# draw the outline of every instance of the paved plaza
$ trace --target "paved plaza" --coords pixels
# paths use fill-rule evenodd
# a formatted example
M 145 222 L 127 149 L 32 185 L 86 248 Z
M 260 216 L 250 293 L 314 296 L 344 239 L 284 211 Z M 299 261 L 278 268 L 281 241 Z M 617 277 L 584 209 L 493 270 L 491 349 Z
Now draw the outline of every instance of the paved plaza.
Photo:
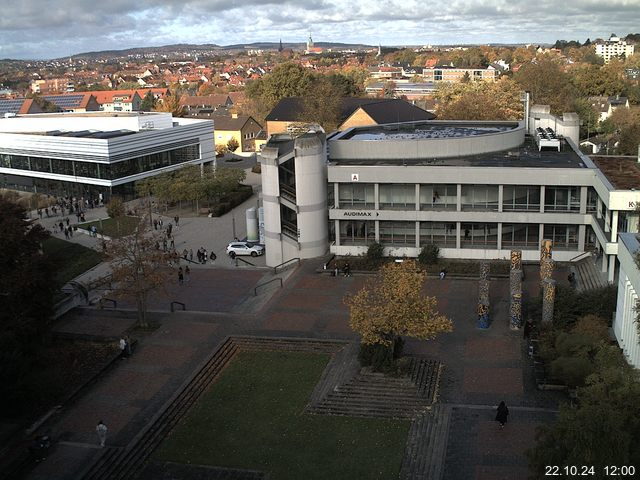
M 229 240 L 231 222 L 228 215 L 218 219 L 182 217 L 176 238 L 197 249 L 211 233 L 211 244 L 219 254 L 216 263 L 193 267 L 190 280 L 181 286 L 173 278 L 164 293 L 151 300 L 151 319 L 160 325 L 156 331 L 140 335 L 133 356 L 121 360 L 73 403 L 61 410 L 46 426 L 57 442 L 49 458 L 35 467 L 27 478 L 41 480 L 80 478 L 105 452 L 132 444 L 143 428 L 156 418 L 229 334 L 332 339 L 358 341 L 348 325 L 348 311 L 343 302 L 344 294 L 357 291 L 369 277 L 357 274 L 348 278 L 331 276 L 317 271 L 323 260 L 304 262 L 282 275 L 284 287 L 275 286 L 257 294 L 254 288 L 274 278 L 270 269 L 236 267 L 221 251 Z M 508 329 L 508 279 L 493 279 L 490 286 L 492 325 L 487 331 L 476 329 L 476 311 L 478 284 L 476 280 L 449 278 L 442 280 L 432 278 L 427 280 L 425 291 L 437 297 L 439 309 L 453 320 L 455 330 L 432 341 L 407 340 L 405 352 L 437 359 L 444 364 L 438 400 L 450 413 L 442 478 L 449 480 L 522 479 L 527 478 L 527 465 L 523 452 L 534 444 L 535 427 L 554 420 L 559 397 L 536 389 L 521 333 Z M 134 322 L 132 312 L 100 311 L 90 308 L 77 310 L 59 321 L 55 328 L 59 332 L 115 337 L 125 333 Z M 494 420 L 496 405 L 503 399 L 511 411 L 508 424 L 502 430 Z M 98 448 L 94 429 L 99 420 L 103 420 L 109 428 L 106 449 Z M 526 266 L 527 280 L 524 285 L 527 297 L 537 295 L 537 270 Z M 169 300 L 184 302 L 188 310 L 169 314 Z M 256 201 L 255 196 L 234 212 L 237 216 Z M 89 245 L 94 239 L 87 237 L 80 241 Z M 561 280 L 567 274 L 559 269 L 557 276 Z M 126 311 L 128 306 L 125 301 L 117 307 Z

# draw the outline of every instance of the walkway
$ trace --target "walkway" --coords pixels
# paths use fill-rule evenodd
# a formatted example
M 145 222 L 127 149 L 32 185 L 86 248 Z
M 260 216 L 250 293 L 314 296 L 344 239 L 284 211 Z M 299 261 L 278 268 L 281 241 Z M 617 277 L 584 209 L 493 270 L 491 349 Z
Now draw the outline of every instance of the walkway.
M 253 287 L 263 279 L 264 272 L 249 270 L 230 271 L 215 267 L 193 273 L 192 286 L 184 285 L 180 293 L 184 302 L 211 313 L 157 313 L 152 316 L 161 324 L 158 330 L 140 338 L 139 345 L 131 358 L 122 360 L 83 397 L 58 416 L 50 426 L 53 435 L 62 440 L 47 460 L 36 467 L 28 478 L 53 480 L 79 477 L 106 451 L 96 448 L 95 426 L 101 418 L 109 427 L 108 450 L 131 444 L 143 427 L 153 420 L 193 373 L 200 368 L 228 335 L 239 334 L 356 340 L 348 325 L 348 312 L 342 300 L 346 292 L 354 292 L 362 286 L 367 277 L 337 277 L 315 274 L 315 262 L 306 262 L 293 272 L 282 290 L 273 290 L 265 295 L 262 309 L 254 313 L 235 314 L 250 298 Z M 415 432 L 431 432 L 441 440 L 440 459 L 429 459 L 439 463 L 433 471 L 446 480 L 526 479 L 524 450 L 532 445 L 536 426 L 554 420 L 558 397 L 536 390 L 519 333 L 509 331 L 507 324 L 507 279 L 491 281 L 492 323 L 490 330 L 480 331 L 475 328 L 477 281 L 450 279 L 442 281 L 436 279 L 427 281 L 426 290 L 438 297 L 440 309 L 452 318 L 456 330 L 431 342 L 407 341 L 406 352 L 436 358 L 444 364 L 437 412 L 438 428 L 419 427 Z M 511 412 L 508 424 L 501 430 L 493 420 L 495 405 L 505 399 Z M 535 272 L 528 272 L 526 290 L 533 295 L 536 288 Z M 90 315 L 87 319 L 87 330 L 98 331 Z M 413 449 L 420 452 L 420 436 L 414 439 Z M 108 317 L 96 316 L 98 322 L 109 322 Z M 73 329 L 82 328 L 76 318 Z M 557 277 L 567 277 L 561 270 Z

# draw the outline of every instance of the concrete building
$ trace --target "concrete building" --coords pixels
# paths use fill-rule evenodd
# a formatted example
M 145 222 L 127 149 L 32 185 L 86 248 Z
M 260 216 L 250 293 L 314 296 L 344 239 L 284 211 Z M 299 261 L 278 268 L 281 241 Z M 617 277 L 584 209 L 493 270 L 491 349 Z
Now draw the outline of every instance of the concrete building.
M 592 159 L 582 154 L 576 146 L 578 123 L 576 114 L 565 114 L 563 119 L 551 118 L 547 108 L 534 106 L 527 122 L 466 122 L 428 121 L 352 128 L 328 137 L 327 148 L 316 147 L 324 141 L 322 135 L 308 134 L 295 140 L 285 135 L 272 136 L 262 154 L 267 264 L 274 265 L 295 257 L 306 257 L 330 251 L 338 255 L 360 255 L 374 242 L 382 242 L 387 255 L 416 257 L 423 246 L 433 244 L 439 247 L 442 256 L 452 258 L 493 259 L 509 258 L 510 249 L 522 249 L 524 260 L 538 261 L 540 240 L 551 239 L 554 245 L 554 260 L 569 261 L 587 251 L 599 252 L 601 269 L 612 282 L 615 278 L 618 232 L 634 231 L 637 226 L 636 202 L 640 202 L 640 168 L 634 158 L 620 159 L 618 163 L 609 158 Z M 312 226 L 302 218 L 311 214 L 315 220 Z M 307 153 L 315 135 L 314 154 Z M 305 175 L 306 169 L 313 169 L 314 175 Z
M 185 166 L 212 163 L 215 159 L 212 131 L 213 123 L 207 120 L 174 118 L 168 113 L 96 113 L 62 113 L 26 115 L 0 119 L 0 187 L 63 196 L 89 197 L 96 198 L 101 194 L 105 200 L 113 193 L 129 199 L 135 196 L 134 181 Z
M 628 363 L 636 368 L 640 368 L 640 335 L 637 322 L 638 296 L 640 289 L 640 272 L 634 258 L 640 249 L 640 244 L 636 234 L 630 233 L 624 233 L 619 236 L 618 258 L 620 266 L 618 285 L 618 296 L 616 313 L 612 328 L 617 341 L 625 356 Z
M 612 58 L 621 58 L 619 57 L 628 58 L 634 54 L 634 44 L 629 44 L 624 40 L 622 40 L 613 33 L 608 40 L 600 43 L 596 43 L 595 50 L 596 55 L 603 57 L 605 64 L 609 63 Z

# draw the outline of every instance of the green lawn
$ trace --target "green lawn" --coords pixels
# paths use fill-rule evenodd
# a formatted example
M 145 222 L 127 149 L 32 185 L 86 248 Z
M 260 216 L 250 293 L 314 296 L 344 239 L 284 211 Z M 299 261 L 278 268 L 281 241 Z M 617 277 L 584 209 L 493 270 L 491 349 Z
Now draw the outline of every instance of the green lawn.
M 118 219 L 110 218 L 99 221 L 88 222 L 76 225 L 80 228 L 87 230 L 92 226 L 96 226 L 97 232 L 112 237 L 117 237 L 129 235 L 133 233 L 140 220 L 140 217 L 124 216 Z
M 165 440 L 155 455 L 156 460 L 260 470 L 269 472 L 272 480 L 320 480 L 389 479 L 398 477 L 410 422 L 397 420 L 303 415 L 302 410 L 329 359 L 328 355 L 284 352 L 242 352 L 236 357 L 214 385 L 208 390 Z
M 46 255 L 50 257 L 57 267 L 56 281 L 61 286 L 81 274 L 98 264 L 102 262 L 103 258 L 99 252 L 81 245 L 52 237 L 43 242 L 43 250 Z

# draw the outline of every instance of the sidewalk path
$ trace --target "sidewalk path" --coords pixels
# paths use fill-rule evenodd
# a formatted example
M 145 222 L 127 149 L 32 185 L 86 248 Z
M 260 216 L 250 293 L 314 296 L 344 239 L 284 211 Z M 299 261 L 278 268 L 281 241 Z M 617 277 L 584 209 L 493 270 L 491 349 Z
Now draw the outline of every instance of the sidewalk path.
M 203 297 L 199 307 L 211 310 L 210 314 L 182 313 L 153 315 L 162 324 L 158 330 L 140 339 L 139 346 L 131 358 L 123 360 L 86 394 L 61 415 L 51 427 L 53 436 L 64 440 L 46 461 L 38 465 L 28 478 L 42 480 L 75 478 L 106 451 L 96 448 L 95 424 L 102 419 L 109 427 L 108 448 L 125 447 L 228 334 L 282 335 L 303 337 L 356 339 L 348 326 L 348 312 L 343 303 L 344 293 L 356 291 L 366 281 L 365 277 L 335 277 L 315 274 L 316 262 L 305 262 L 290 276 L 283 289 L 273 290 L 271 300 L 256 314 L 233 314 L 240 303 L 247 301 L 246 292 L 262 279 L 256 271 L 213 269 L 193 273 L 203 289 L 183 289 L 188 303 Z M 429 342 L 410 340 L 406 342 L 406 353 L 433 356 L 444 363 L 439 400 L 451 411 L 450 427 L 446 435 L 446 453 L 443 478 L 450 480 L 526 479 L 527 466 L 524 451 L 532 445 L 536 426 L 553 421 L 559 397 L 537 391 L 530 374 L 520 332 L 513 332 L 508 329 L 507 279 L 491 281 L 492 327 L 485 331 L 475 329 L 477 293 L 477 281 L 451 279 L 443 280 L 427 280 L 424 290 L 438 297 L 439 308 L 454 320 L 455 330 Z M 501 430 L 494 420 L 495 406 L 504 399 L 511 410 L 508 424 Z M 527 294 L 537 294 L 535 281 L 531 280 L 525 285 Z

